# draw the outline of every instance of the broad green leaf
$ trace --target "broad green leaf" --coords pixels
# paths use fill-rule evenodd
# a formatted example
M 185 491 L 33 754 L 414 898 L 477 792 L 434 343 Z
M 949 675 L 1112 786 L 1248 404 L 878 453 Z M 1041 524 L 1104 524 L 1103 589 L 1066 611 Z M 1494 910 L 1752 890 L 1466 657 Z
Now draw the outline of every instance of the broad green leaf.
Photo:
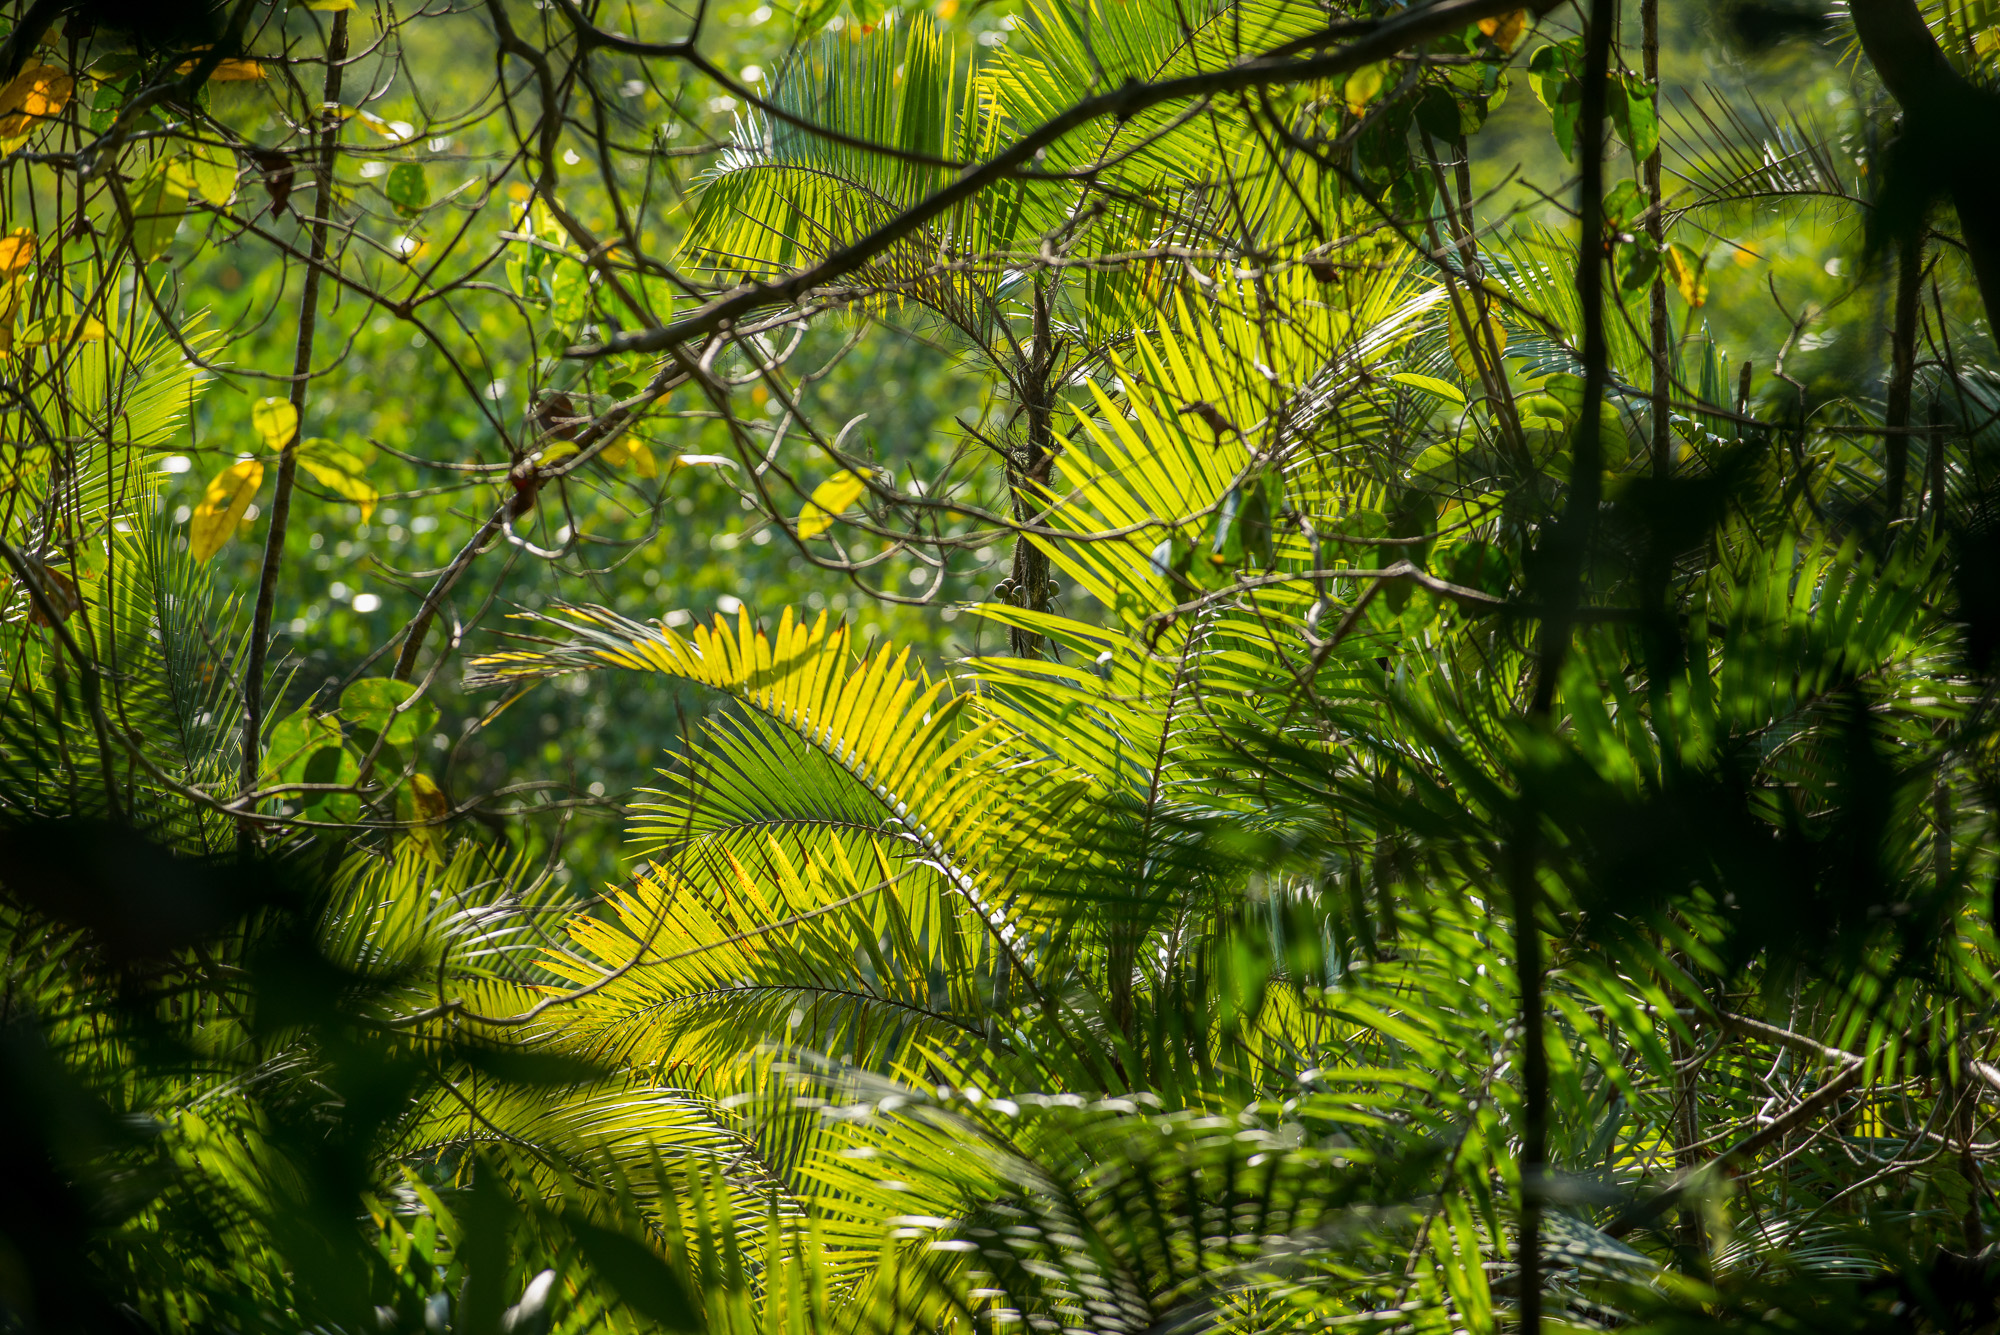
M 208 484 L 201 504 L 195 508 L 190 519 L 189 553 L 198 561 L 207 561 L 232 537 L 261 484 L 264 466 L 255 459 L 245 459 L 225 468 Z
M 353 10 L 355 6 L 355 0 L 307 0 L 306 7 L 311 10 L 323 12 L 337 12 Z
M 1647 209 L 1649 202 L 1646 194 L 1637 183 L 1629 179 L 1620 181 L 1605 197 L 1603 203 L 1605 223 L 1610 230 L 1617 231 L 1623 228 L 1625 224 L 1641 216 Z
M 302 706 L 274 727 L 264 755 L 264 784 L 295 783 L 353 785 L 359 773 L 353 754 L 345 746 L 337 715 L 315 715 L 309 706 Z M 351 821 L 359 815 L 359 797 L 353 793 L 301 792 L 284 797 L 307 818 Z
M 252 407 L 252 426 L 264 447 L 273 452 L 279 452 L 291 445 L 297 433 L 299 420 L 296 408 L 286 399 L 267 397 L 258 400 Z
M 189 151 L 188 172 L 193 191 L 212 204 L 225 205 L 234 193 L 239 164 L 232 149 L 223 144 L 197 143 Z
M 1611 81 L 1609 88 L 1609 109 L 1614 128 L 1619 137 L 1631 150 L 1636 160 L 1644 161 L 1659 148 L 1656 89 L 1639 76 L 1626 75 Z
M 427 178 L 422 166 L 414 162 L 402 162 L 393 167 L 384 182 L 384 193 L 399 214 L 405 217 L 415 217 L 431 203 Z
M 398 713 L 399 708 L 417 692 L 414 684 L 389 678 L 364 678 L 349 684 L 341 696 L 340 713 L 357 731 L 363 750 L 373 746 L 376 736 L 397 747 L 410 747 L 435 724 L 437 709 L 427 700 L 420 700 Z
M 131 213 L 131 239 L 134 251 L 143 263 L 159 259 L 169 246 L 187 209 L 191 185 L 187 167 L 177 160 L 162 160 L 154 164 L 128 194 Z
M 831 529 L 837 516 L 851 508 L 866 491 L 866 480 L 874 475 L 869 469 L 843 470 L 837 472 L 816 487 L 797 520 L 797 532 L 800 539 L 815 538 Z
M 1464 394 L 1456 387 L 1443 380 L 1415 373 L 1394 373 L 1388 378 L 1393 381 L 1411 386 L 1453 403 L 1463 405 L 1466 401 Z

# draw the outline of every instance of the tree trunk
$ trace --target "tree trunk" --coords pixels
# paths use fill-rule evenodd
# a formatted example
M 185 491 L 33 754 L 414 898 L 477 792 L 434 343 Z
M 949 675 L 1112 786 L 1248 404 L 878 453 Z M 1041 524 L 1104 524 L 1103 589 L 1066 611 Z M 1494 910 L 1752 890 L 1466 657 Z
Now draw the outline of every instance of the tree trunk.
M 1926 26 L 1916 0 L 1851 0 L 1850 9 L 1861 46 L 1882 82 L 1904 111 L 1903 124 L 1879 207 L 1897 220 L 1897 232 L 1921 226 L 1921 207 L 1935 194 L 1949 194 L 1955 206 L 1962 235 L 1990 321 L 2000 320 L 2000 94 L 1973 86 L 1953 69 Z
M 1017 523 L 1035 522 L 1044 506 L 1041 493 L 1051 478 L 1055 458 L 1053 385 L 1055 360 L 1046 282 L 1038 278 L 1035 290 L 1031 354 L 1024 378 L 1023 395 L 1027 426 L 1025 446 L 1019 458 L 1009 463 L 1008 482 Z M 1038 612 L 1047 611 L 1054 596 L 1048 554 L 1023 534 L 1017 535 L 1013 552 L 1009 600 L 1013 605 Z M 1018 658 L 1038 659 L 1042 656 L 1043 636 L 1017 627 L 1010 632 L 1010 650 Z

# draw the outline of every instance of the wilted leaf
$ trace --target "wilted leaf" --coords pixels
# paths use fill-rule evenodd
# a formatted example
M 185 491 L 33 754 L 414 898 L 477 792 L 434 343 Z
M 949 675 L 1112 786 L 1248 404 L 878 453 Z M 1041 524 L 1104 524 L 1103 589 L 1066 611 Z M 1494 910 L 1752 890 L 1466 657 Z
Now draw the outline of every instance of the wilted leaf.
M 441 850 L 441 833 L 436 827 L 449 815 L 450 803 L 445 794 L 428 775 L 418 771 L 410 774 L 408 782 L 397 791 L 397 817 L 408 826 L 408 833 L 434 858 Z
M 311 438 L 300 442 L 297 451 L 297 462 L 312 477 L 329 491 L 360 507 L 362 523 L 368 523 L 379 501 L 379 491 L 362 477 L 364 465 L 354 454 L 325 438 Z
M 73 78 L 55 66 L 38 63 L 23 70 L 0 92 L 0 149 L 11 150 L 23 142 L 35 128 L 58 115 L 68 103 L 74 87 Z
M 1684 247 L 1671 243 L 1661 257 L 1668 276 L 1684 300 L 1692 307 L 1698 308 L 1705 304 L 1708 288 L 1702 277 L 1703 263 L 1695 258 Z
M 254 148 L 248 150 L 263 177 L 274 215 L 286 213 L 294 179 L 294 167 L 290 159 L 283 152 Z
M 866 480 L 873 476 L 871 469 L 843 470 L 837 472 L 817 486 L 800 514 L 797 524 L 797 533 L 800 539 L 809 539 L 825 533 L 833 526 L 836 516 L 850 509 L 866 491 Z
M 1478 30 L 1503 50 L 1511 53 L 1527 30 L 1528 15 L 1525 9 L 1518 9 L 1502 15 L 1478 20 Z
M 267 397 L 257 401 L 252 407 L 252 425 L 264 447 L 274 452 L 281 451 L 291 444 L 297 433 L 299 420 L 296 408 L 286 399 Z
M 224 469 L 208 484 L 203 500 L 190 517 L 189 553 L 198 561 L 208 560 L 232 537 L 261 484 L 263 465 L 254 458 L 240 461 Z
M 74 582 L 61 571 L 26 553 L 21 553 L 20 559 L 29 569 L 46 602 L 58 620 L 65 620 L 81 608 L 81 598 Z M 33 624 L 46 625 L 51 623 L 43 614 L 42 606 L 29 595 L 29 619 Z
M 383 192 L 401 216 L 413 217 L 421 213 L 430 203 L 428 183 L 423 167 L 419 163 L 403 162 L 392 168 L 385 181 Z
M 266 77 L 261 64 L 255 60 L 232 58 L 220 61 L 208 77 L 210 82 L 259 81 Z M 197 62 L 189 61 L 178 67 L 177 73 L 186 74 L 192 72 Z

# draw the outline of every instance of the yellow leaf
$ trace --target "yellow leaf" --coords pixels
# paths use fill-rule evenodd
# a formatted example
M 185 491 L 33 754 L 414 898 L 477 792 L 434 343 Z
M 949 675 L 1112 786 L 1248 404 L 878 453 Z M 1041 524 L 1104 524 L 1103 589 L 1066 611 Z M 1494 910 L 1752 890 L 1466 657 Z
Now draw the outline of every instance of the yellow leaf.
M 359 458 L 324 437 L 300 441 L 297 452 L 297 463 L 326 489 L 358 506 L 363 524 L 369 522 L 380 498 L 379 491 L 361 476 L 364 465 Z
M 193 512 L 190 522 L 189 547 L 191 555 L 198 561 L 207 561 L 232 537 L 261 484 L 264 468 L 257 460 L 249 459 L 240 461 L 223 470 L 208 484 L 202 503 Z
M 638 475 L 644 478 L 657 477 L 657 464 L 648 446 L 635 437 L 627 437 L 605 447 L 600 453 L 600 457 L 609 464 L 616 466 L 630 465 Z
M 866 479 L 873 476 L 871 469 L 843 470 L 837 472 L 817 486 L 800 514 L 797 523 L 797 534 L 800 539 L 809 539 L 823 534 L 832 527 L 836 516 L 852 507 L 866 491 Z
M 1708 289 L 1703 277 L 1705 262 L 1694 258 L 1679 244 L 1671 244 L 1663 254 L 1662 258 L 1669 277 L 1688 306 L 1699 308 L 1705 304 Z
M 1480 31 L 1504 51 L 1511 52 L 1518 43 L 1526 31 L 1528 19 L 1527 11 L 1518 9 L 1502 15 L 1479 20 L 1477 25 Z
M 33 262 L 35 255 L 35 236 L 29 228 L 18 228 L 0 240 L 0 278 L 10 278 L 26 269 Z
M 355 0 L 308 0 L 307 9 L 323 12 L 337 12 L 355 9 Z
M 11 149 L 24 141 L 36 127 L 59 114 L 67 104 L 74 87 L 74 79 L 53 65 L 38 64 L 25 69 L 0 91 L 0 148 Z
M 257 401 L 252 407 L 252 425 L 265 448 L 272 451 L 281 451 L 292 443 L 298 431 L 299 418 L 296 409 L 288 400 L 268 397 Z
M 258 61 L 247 59 L 223 59 L 209 75 L 209 82 L 256 81 L 264 79 L 265 75 L 261 65 Z M 192 72 L 196 67 L 196 62 L 191 60 L 178 65 L 176 72 L 184 75 Z
M 1380 93 L 1385 81 L 1387 62 L 1375 62 L 1355 70 L 1346 81 L 1342 91 L 1350 115 L 1360 116 Z
M 427 774 L 413 771 L 407 784 L 398 791 L 396 805 L 398 818 L 408 825 L 407 833 L 433 862 L 438 859 L 442 844 L 441 831 L 437 828 L 450 814 L 450 802 L 439 786 Z

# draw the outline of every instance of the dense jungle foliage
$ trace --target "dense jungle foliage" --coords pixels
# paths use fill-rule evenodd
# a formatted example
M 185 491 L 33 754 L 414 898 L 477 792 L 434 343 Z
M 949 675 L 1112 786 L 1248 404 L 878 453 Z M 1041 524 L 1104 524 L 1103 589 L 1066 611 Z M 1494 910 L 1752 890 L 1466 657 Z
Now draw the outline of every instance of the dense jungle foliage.
M 2000 7 L 1987 0 L 1847 0 L 1847 5 L 1651 0 L 800 0 L 3 0 L 0 25 L 0 1331 L 806 1335 L 810 1332 L 2000 1331 L 2000 745 Z

